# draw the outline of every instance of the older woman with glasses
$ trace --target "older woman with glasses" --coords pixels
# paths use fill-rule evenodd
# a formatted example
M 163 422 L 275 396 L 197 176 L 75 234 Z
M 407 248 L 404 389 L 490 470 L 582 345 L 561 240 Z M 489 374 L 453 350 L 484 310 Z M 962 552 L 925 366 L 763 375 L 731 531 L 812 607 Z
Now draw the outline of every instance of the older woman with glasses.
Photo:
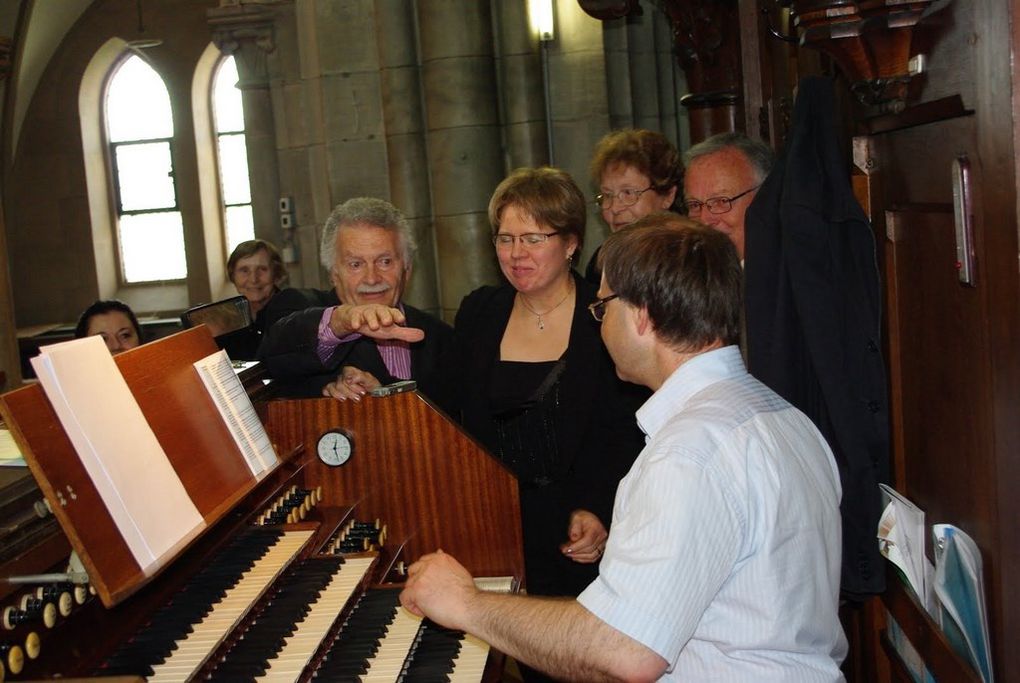
M 680 211 L 682 198 L 679 189 L 683 176 L 683 168 L 678 151 L 664 135 L 654 131 L 638 129 L 623 129 L 606 134 L 597 144 L 590 166 L 592 181 L 598 189 L 595 204 L 609 229 L 614 232 L 648 215 L 667 210 Z M 601 274 L 597 261 L 598 255 L 597 249 L 589 262 L 584 275 L 587 280 L 598 286 Z
M 606 535 L 618 480 L 625 474 L 644 443 L 633 414 L 648 393 L 619 379 L 600 338 L 599 326 L 587 309 L 598 290 L 571 270 L 583 243 L 586 217 L 584 196 L 567 173 L 548 167 L 516 170 L 498 186 L 488 205 L 495 253 L 507 283 L 479 288 L 464 299 L 456 317 L 457 372 L 447 375 L 457 385 L 457 408 L 467 429 L 518 475 L 520 489 L 528 592 L 543 595 L 576 595 L 594 578 Z

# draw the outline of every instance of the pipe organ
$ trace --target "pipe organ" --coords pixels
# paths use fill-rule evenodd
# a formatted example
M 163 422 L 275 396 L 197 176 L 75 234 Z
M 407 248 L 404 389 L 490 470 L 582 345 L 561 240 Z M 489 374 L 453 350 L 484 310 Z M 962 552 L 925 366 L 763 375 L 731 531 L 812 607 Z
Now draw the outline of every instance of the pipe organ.
M 0 577 L 26 583 L 0 583 L 0 680 L 23 680 L 56 676 L 129 676 L 155 681 L 210 680 L 308 681 L 317 680 L 498 680 L 503 658 L 483 643 L 413 616 L 396 602 L 406 566 L 437 547 L 454 554 L 488 589 L 515 590 L 524 577 L 516 478 L 422 396 L 413 391 L 348 403 L 331 400 L 268 400 L 256 408 L 280 461 L 267 474 L 253 476 L 194 372 L 193 363 L 218 350 L 206 330 L 200 327 L 116 356 L 115 363 L 202 518 L 202 530 L 154 566 L 139 566 L 124 542 L 40 386 L 32 385 L 0 396 L 0 408 L 26 459 L 42 494 L 20 496 L 33 505 L 47 504 L 58 521 L 15 557 L 0 557 Z

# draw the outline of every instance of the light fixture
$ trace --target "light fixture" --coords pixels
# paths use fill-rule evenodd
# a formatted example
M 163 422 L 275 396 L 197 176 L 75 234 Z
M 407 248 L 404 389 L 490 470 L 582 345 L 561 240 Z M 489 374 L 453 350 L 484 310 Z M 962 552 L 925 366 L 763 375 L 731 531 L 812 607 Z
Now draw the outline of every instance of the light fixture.
M 544 42 L 553 40 L 554 36 L 554 23 L 553 0 L 528 0 L 529 18 L 532 29 L 537 33 L 540 41 Z
M 159 46 L 164 42 L 159 38 L 139 38 L 137 39 L 128 41 L 128 46 L 135 50 L 139 50 Z M 145 29 L 142 12 L 142 0 L 136 0 L 136 5 L 138 25 L 138 35 L 145 34 Z
M 553 0 L 528 0 L 528 10 L 531 27 L 539 38 L 541 59 L 548 157 L 548 165 L 554 165 L 555 160 L 550 77 L 549 56 L 550 44 L 554 37 L 554 15 Z

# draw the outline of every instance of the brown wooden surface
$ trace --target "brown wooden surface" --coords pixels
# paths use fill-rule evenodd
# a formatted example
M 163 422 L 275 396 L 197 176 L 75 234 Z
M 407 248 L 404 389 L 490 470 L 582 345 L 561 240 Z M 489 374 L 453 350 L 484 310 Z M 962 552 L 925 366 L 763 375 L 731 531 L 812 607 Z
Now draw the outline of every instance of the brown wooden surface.
M 207 330 L 201 326 L 134 349 L 114 357 L 118 366 L 155 435 L 207 525 L 213 523 L 254 486 L 255 480 L 202 384 L 192 363 L 218 350 Z M 0 396 L 0 410 L 23 452 L 31 470 L 105 604 L 112 606 L 141 587 L 164 567 L 165 563 L 143 570 L 134 559 L 39 384 L 30 386 Z M 102 401 L 102 389 L 97 387 L 96 400 Z
M 254 483 L 254 478 L 226 425 L 221 418 L 193 363 L 219 350 L 207 329 L 201 327 L 182 332 L 116 356 L 118 366 L 155 435 L 203 518 L 212 519 L 216 508 L 237 493 L 250 488 Z
M 302 523 L 286 525 L 316 530 L 302 555 L 313 556 L 345 520 L 378 518 L 389 526 L 390 538 L 380 550 L 378 568 L 366 581 L 400 581 L 390 569 L 398 559 L 406 563 L 439 546 L 451 552 L 476 574 L 524 577 L 516 480 L 457 427 L 413 392 L 393 397 L 345 404 L 329 400 L 272 402 L 259 407 L 283 463 L 255 485 L 218 506 L 226 511 L 171 566 L 110 609 L 94 598 L 50 631 L 43 631 L 44 647 L 39 660 L 29 663 L 22 679 L 93 674 L 115 649 L 145 625 L 162 605 L 197 573 L 222 546 L 246 528 L 292 487 L 324 486 L 324 499 Z M 342 425 L 355 437 L 355 456 L 347 467 L 327 468 L 316 460 L 313 446 L 321 430 Z M 180 358 L 186 358 L 179 339 L 167 341 L 166 357 L 153 362 L 152 376 L 171 377 Z M 15 404 L 14 415 L 22 416 L 25 396 L 49 408 L 40 392 L 26 391 L 4 396 L 3 402 Z M 484 680 L 498 681 L 503 655 L 492 653 Z M 36 626 L 20 626 L 7 636 L 20 642 Z M 250 624 L 264 608 L 264 598 L 241 623 Z M 29 592 L 35 587 L 24 587 L 3 603 L 15 603 L 21 592 Z M 48 456 L 52 453 L 52 434 L 43 439 Z M 49 570 L 48 566 L 24 567 L 25 573 Z M 101 564 L 107 548 L 93 549 Z M 48 481 L 62 482 L 43 467 Z M 49 430 L 63 432 L 50 419 Z M 216 650 L 218 659 L 226 644 Z M 81 520 L 72 512 L 72 523 Z M 239 637 L 238 630 L 228 640 Z
M 878 236 L 878 261 L 885 265 L 887 354 L 890 371 L 894 484 L 926 510 L 928 523 L 953 522 L 973 537 L 982 553 L 995 676 L 998 681 L 1020 681 L 1020 650 L 1011 645 L 1020 637 L 1020 603 L 1015 588 L 1020 576 L 1020 471 L 1016 466 L 1020 443 L 1020 298 L 1018 294 L 1017 145 L 1020 136 L 1014 103 L 1019 78 L 1010 49 L 1017 41 L 1016 3 L 956 3 L 948 3 L 913 26 L 909 52 L 904 37 L 873 21 L 874 36 L 850 35 L 837 50 L 884 44 L 890 48 L 870 55 L 839 55 L 846 70 L 837 84 L 845 90 L 866 71 L 891 74 L 889 66 L 919 52 L 927 56 L 926 72 L 910 80 L 902 113 L 879 115 L 881 108 L 844 107 L 865 143 L 858 168 L 867 176 L 864 191 Z M 952 159 L 966 153 L 973 170 L 973 209 L 977 277 L 973 288 L 956 281 L 951 178 Z M 873 677 L 866 673 L 851 682 L 902 680 L 879 642 L 884 623 L 878 617 L 854 645 L 864 648 L 857 660 L 882 664 Z M 792 3 L 802 16 L 834 3 L 819 0 Z M 898 11 L 893 2 L 869 3 L 883 11 Z M 807 50 L 802 46 L 793 56 L 801 70 Z M 924 638 L 935 639 L 938 631 L 928 623 Z M 816 15 L 816 20 L 837 22 L 845 19 Z M 864 3 L 850 2 L 856 14 Z
M 516 478 L 498 462 L 417 393 L 407 393 L 381 398 L 366 397 L 358 403 L 326 399 L 271 401 L 266 406 L 266 427 L 275 444 L 286 450 L 302 442 L 312 454 L 322 432 L 339 426 L 354 435 L 355 453 L 345 466 L 330 468 L 313 458 L 305 470 L 306 485 L 322 485 L 325 498 L 322 505 L 355 506 L 354 516 L 364 521 L 379 518 L 388 525 L 392 544 L 404 543 L 404 559 L 409 561 L 440 548 L 455 555 L 474 575 L 523 575 L 523 557 Z
M 957 683 L 980 683 L 981 679 L 970 665 L 965 662 L 952 646 L 935 623 L 917 600 L 917 596 L 903 584 L 903 580 L 896 576 L 889 576 L 888 586 L 882 598 L 883 603 L 921 657 L 929 671 L 934 675 L 936 681 L 953 681 Z M 896 659 L 890 658 L 891 662 L 896 664 Z
M 951 681 L 955 683 L 980 683 L 981 679 L 977 672 L 955 652 L 937 625 L 920 604 L 912 591 L 907 589 L 900 577 L 890 574 L 887 590 L 883 597 L 883 602 L 937 681 Z M 894 664 L 903 665 L 892 658 Z

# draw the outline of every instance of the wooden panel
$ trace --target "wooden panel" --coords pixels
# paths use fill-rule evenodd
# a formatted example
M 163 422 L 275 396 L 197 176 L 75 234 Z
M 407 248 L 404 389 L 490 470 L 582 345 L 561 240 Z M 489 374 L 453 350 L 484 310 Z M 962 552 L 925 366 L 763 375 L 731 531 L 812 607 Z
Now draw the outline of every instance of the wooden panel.
M 409 561 L 440 548 L 451 553 L 475 575 L 523 575 L 523 555 L 516 479 L 506 468 L 417 393 L 405 393 L 383 398 L 365 397 L 361 402 L 341 402 L 330 399 L 270 402 L 265 406 L 267 430 L 278 447 L 288 450 L 301 443 L 311 451 L 324 430 L 341 427 L 353 434 L 356 454 L 344 465 L 333 469 L 315 461 L 305 468 L 306 485 L 323 485 L 325 505 L 355 505 L 358 519 L 381 518 L 388 526 L 393 545 L 405 541 L 404 554 Z M 478 539 L 493 539 L 481 544 Z
M 952 522 L 974 536 L 988 562 L 996 555 L 987 542 L 991 535 L 992 510 L 990 500 L 982 493 L 989 489 L 990 427 L 988 410 L 990 379 L 986 359 L 987 338 L 981 290 L 960 285 L 957 278 L 953 214 L 949 205 L 927 205 L 887 212 L 886 276 L 889 295 L 890 372 L 894 399 L 892 407 L 893 428 L 901 434 L 901 451 L 893 455 L 902 464 L 904 479 L 896 482 L 898 488 L 927 512 L 928 520 Z
M 981 677 L 952 648 L 943 633 L 923 608 L 912 591 L 906 589 L 901 579 L 890 572 L 887 591 L 883 597 L 883 601 L 930 671 L 938 681 L 952 681 L 956 683 L 980 683 Z M 895 666 L 904 667 L 894 653 L 887 653 Z
M 237 493 L 252 486 L 254 478 L 193 365 L 198 360 L 219 351 L 206 327 L 200 327 L 185 331 L 115 356 L 118 366 L 155 435 L 203 518 L 215 517 L 217 508 Z
M 222 421 L 192 363 L 218 350 L 206 328 L 200 327 L 125 352 L 114 359 L 161 446 L 207 525 L 214 523 L 255 486 L 256 481 Z M 143 572 L 127 547 L 40 385 L 32 385 L 0 396 L 0 408 L 35 477 L 74 549 L 78 552 L 104 604 L 111 606 L 133 593 L 159 573 L 190 541 L 184 541 L 159 564 Z M 102 387 L 96 388 L 96 400 L 102 400 Z
M 0 396 L 0 410 L 36 480 L 72 545 L 78 553 L 97 591 L 111 604 L 115 602 L 112 596 L 142 573 L 120 534 L 52 408 L 39 385 L 33 385 Z

